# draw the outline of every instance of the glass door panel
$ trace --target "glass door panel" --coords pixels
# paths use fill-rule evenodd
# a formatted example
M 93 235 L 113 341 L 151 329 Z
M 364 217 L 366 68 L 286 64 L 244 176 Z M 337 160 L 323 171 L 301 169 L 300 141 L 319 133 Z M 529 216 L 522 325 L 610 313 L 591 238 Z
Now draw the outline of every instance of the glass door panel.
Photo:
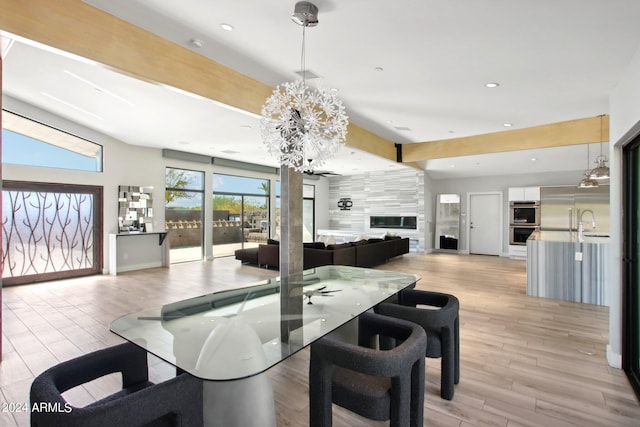
M 172 263 L 201 260 L 203 255 L 202 205 L 203 207 L 202 193 L 192 193 L 187 197 L 179 191 L 167 190 L 167 197 L 172 198 L 171 205 L 167 205 L 165 212 L 165 218 L 169 226 L 170 232 L 169 236 L 171 241 L 170 252 L 170 258 Z
M 170 246 L 170 258 L 172 263 L 201 260 L 203 256 L 203 244 L 204 232 L 203 228 L 204 184 L 204 172 L 172 168 L 166 168 L 165 175 L 165 218 L 166 228 L 169 232 Z
M 269 234 L 269 222 L 268 197 L 264 196 L 243 196 L 243 248 L 256 247 L 261 243 L 266 243 Z
M 225 195 L 213 194 L 213 224 L 212 233 L 213 253 L 214 257 L 227 256 L 232 255 L 235 250 L 243 247 L 244 238 L 243 234 L 242 211 L 242 201 L 243 197 L 240 195 Z

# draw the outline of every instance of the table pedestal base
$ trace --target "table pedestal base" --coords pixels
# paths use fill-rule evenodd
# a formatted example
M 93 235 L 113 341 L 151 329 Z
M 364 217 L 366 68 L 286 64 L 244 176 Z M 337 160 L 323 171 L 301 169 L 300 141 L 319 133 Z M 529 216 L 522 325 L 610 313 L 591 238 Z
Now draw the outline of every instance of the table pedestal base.
M 276 427 L 276 421 L 274 397 L 272 383 L 266 372 L 243 379 L 228 381 L 203 381 L 203 401 L 204 425 L 208 427 L 228 427 L 232 426 L 255 427 Z

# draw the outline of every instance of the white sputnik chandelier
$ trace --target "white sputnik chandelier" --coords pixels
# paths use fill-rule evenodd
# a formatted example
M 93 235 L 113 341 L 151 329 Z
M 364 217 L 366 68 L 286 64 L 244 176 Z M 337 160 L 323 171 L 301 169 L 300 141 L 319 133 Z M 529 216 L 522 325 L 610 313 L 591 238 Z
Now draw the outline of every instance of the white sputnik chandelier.
M 310 2 L 302 1 L 296 4 L 292 17 L 293 21 L 302 26 L 303 33 L 301 59 L 302 80 L 279 84 L 262 107 L 261 130 L 262 138 L 270 154 L 276 157 L 281 165 L 291 168 L 299 172 L 308 172 L 323 165 L 327 159 L 333 158 L 346 140 L 348 120 L 345 109 L 335 90 L 309 87 L 306 83 L 305 68 L 305 28 L 318 25 L 318 8 Z

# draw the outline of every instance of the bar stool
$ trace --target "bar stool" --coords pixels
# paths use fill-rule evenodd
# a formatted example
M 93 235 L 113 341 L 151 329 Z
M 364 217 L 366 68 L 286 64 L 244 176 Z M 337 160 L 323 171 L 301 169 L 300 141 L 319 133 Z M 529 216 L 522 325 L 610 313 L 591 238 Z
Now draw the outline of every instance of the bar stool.
M 455 296 L 443 293 L 418 290 L 403 290 L 399 296 L 399 304 L 381 303 L 376 310 L 380 314 L 400 319 L 404 319 L 422 326 L 427 335 L 427 344 L 425 356 L 429 358 L 441 358 L 441 398 L 451 400 L 454 394 L 454 384 L 459 384 L 460 374 L 459 328 L 459 301 Z M 432 306 L 430 308 L 419 308 L 418 305 Z

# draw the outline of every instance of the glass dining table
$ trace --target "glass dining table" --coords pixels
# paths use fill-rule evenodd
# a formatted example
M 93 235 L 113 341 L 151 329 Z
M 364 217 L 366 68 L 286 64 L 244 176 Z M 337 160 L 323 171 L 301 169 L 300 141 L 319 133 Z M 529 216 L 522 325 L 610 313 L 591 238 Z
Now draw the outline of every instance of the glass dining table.
M 205 425 L 212 426 L 275 426 L 275 414 L 272 385 L 265 371 L 329 333 L 343 333 L 356 325 L 352 320 L 379 303 L 392 297 L 401 290 L 414 285 L 419 279 L 416 275 L 373 269 L 344 266 L 323 266 L 304 271 L 297 275 L 287 278 L 276 277 L 246 287 L 203 295 L 120 317 L 110 324 L 111 331 L 180 369 L 203 380 L 203 402 Z

